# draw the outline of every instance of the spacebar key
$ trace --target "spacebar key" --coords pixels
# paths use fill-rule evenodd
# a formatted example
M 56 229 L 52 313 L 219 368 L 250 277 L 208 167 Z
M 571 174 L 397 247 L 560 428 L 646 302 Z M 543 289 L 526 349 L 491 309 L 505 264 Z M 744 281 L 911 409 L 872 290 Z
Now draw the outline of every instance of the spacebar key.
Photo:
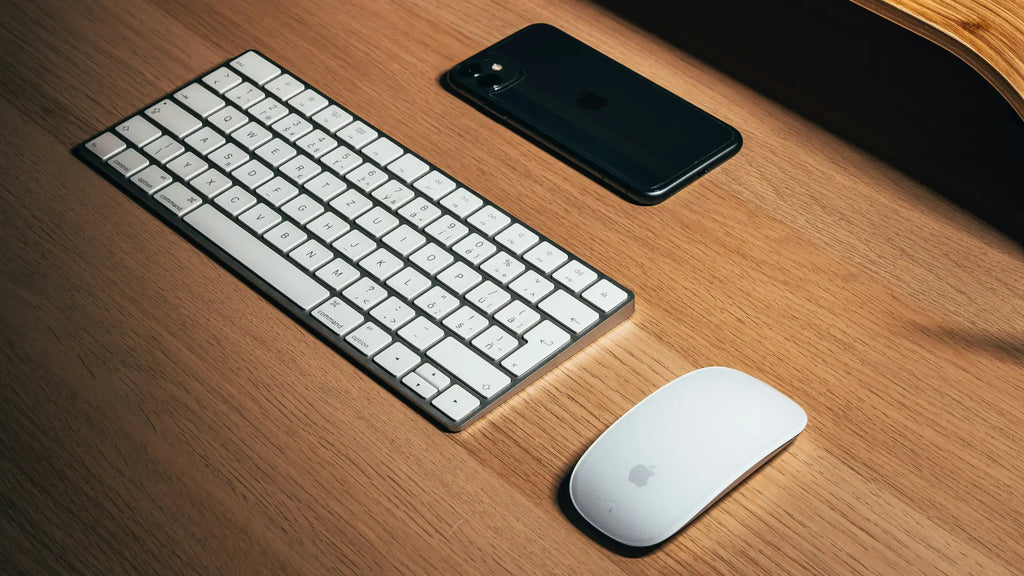
M 329 291 L 314 281 L 299 269 L 209 204 L 204 204 L 185 216 L 184 220 L 207 238 L 281 293 L 307 311 L 328 297 Z

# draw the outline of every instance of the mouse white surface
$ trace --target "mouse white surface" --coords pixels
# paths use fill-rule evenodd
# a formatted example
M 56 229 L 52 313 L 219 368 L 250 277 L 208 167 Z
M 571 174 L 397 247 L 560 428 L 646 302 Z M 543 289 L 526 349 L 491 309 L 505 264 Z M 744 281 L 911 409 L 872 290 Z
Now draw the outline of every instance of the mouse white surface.
M 569 491 L 574 506 L 585 519 L 610 538 L 634 547 L 652 546 L 672 536 L 793 439 L 807 426 L 806 413 L 793 401 L 764 382 L 739 371 L 719 366 L 693 371 L 670 382 L 640 402 L 605 431 L 582 456 L 570 476 Z

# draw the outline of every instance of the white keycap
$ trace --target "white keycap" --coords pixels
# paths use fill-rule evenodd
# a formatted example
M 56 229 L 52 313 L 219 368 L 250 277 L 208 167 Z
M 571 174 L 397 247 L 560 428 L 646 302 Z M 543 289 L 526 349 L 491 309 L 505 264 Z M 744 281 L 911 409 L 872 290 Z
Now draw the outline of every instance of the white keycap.
M 525 260 L 533 264 L 538 268 L 545 273 L 549 273 L 567 260 L 568 256 L 562 251 L 550 243 L 545 241 L 539 244 L 524 255 Z
M 213 198 L 231 186 L 231 180 L 226 176 L 215 169 L 208 169 L 190 181 L 191 186 L 207 198 Z
M 273 205 L 278 207 L 297 195 L 298 189 L 278 175 L 262 185 L 256 188 L 256 193 Z
M 376 243 L 360 230 L 351 230 L 331 245 L 349 260 L 354 262 L 359 260 L 371 252 L 376 248 Z
M 296 150 L 290 145 L 280 138 L 275 137 L 255 150 L 257 156 L 273 167 L 277 167 L 292 158 L 296 154 Z
M 436 319 L 444 317 L 458 306 L 458 299 L 446 291 L 442 288 L 435 286 L 419 297 L 413 302 L 420 308 Z
M 308 230 L 326 242 L 330 243 L 334 241 L 350 229 L 349 224 L 342 219 L 336 214 L 332 212 L 325 212 L 308 224 L 306 226 Z
M 242 79 L 238 74 L 228 68 L 221 67 L 203 77 L 203 82 L 219 94 L 224 94 L 226 91 L 240 83 Z
M 295 141 L 307 133 L 312 131 L 313 127 L 310 123 L 295 113 L 292 113 L 272 125 L 272 128 L 290 141 Z
M 415 373 L 437 389 L 441 390 L 448 387 L 451 383 L 451 379 L 445 374 L 433 365 L 429 363 L 424 363 L 417 368 Z
M 349 113 L 338 106 L 332 104 L 313 115 L 312 120 L 324 128 L 329 133 L 334 133 L 344 126 L 351 122 L 353 118 Z
M 250 108 L 248 112 L 263 124 L 269 126 L 278 121 L 289 113 L 287 107 L 276 99 L 267 97 Z
M 172 177 L 156 165 L 149 165 L 131 177 L 131 181 L 138 185 L 142 190 L 148 194 L 153 194 L 158 190 L 172 182 Z
M 550 321 L 544 320 L 524 336 L 526 343 L 502 361 L 501 365 L 519 378 L 554 355 L 570 340 L 570 335 Z
M 454 385 L 447 389 L 432 400 L 431 404 L 438 408 L 442 412 L 454 421 L 459 421 L 480 405 L 480 401 L 470 393 L 458 385 Z
M 349 287 L 341 294 L 346 298 L 364 311 L 368 310 L 386 298 L 387 294 L 386 290 L 367 277 L 363 277 Z
M 307 235 L 300 229 L 290 222 L 284 221 L 266 233 L 264 237 L 270 244 L 276 247 L 283 252 L 287 252 L 295 247 L 306 239 Z
M 472 345 L 494 360 L 498 360 L 516 348 L 519 344 L 515 337 L 504 330 L 496 326 L 492 326 L 472 340 Z
M 282 74 L 269 82 L 264 88 L 281 100 L 287 100 L 298 94 L 304 89 L 304 85 L 299 81 L 293 77 L 287 74 Z
M 336 258 L 316 272 L 316 276 L 325 282 L 335 291 L 341 290 L 359 278 L 360 275 L 357 269 L 352 266 L 341 258 Z
M 381 281 L 385 280 L 402 268 L 403 266 L 402 260 L 384 248 L 379 248 L 359 261 L 359 266 Z
M 224 170 L 229 172 L 248 161 L 249 155 L 243 150 L 233 143 L 228 143 L 214 151 L 206 158 Z
M 540 314 L 520 301 L 516 300 L 503 308 L 495 314 L 494 319 L 505 327 L 511 330 L 516 334 L 522 334 L 540 320 Z
M 137 146 L 141 147 L 160 136 L 161 132 L 147 120 L 141 116 L 134 116 L 116 127 L 116 132 L 131 141 Z
M 435 221 L 426 227 L 425 231 L 446 246 L 450 246 L 465 236 L 469 232 L 469 228 L 451 216 L 446 214 Z
M 262 100 L 265 96 L 264 92 L 249 82 L 244 82 L 225 93 L 225 97 L 236 105 L 240 109 L 245 110 Z
M 208 168 L 208 164 L 192 152 L 186 152 L 167 164 L 167 168 L 184 180 L 189 180 Z
M 344 339 L 364 355 L 371 356 L 375 354 L 389 344 L 392 339 L 384 330 L 372 322 L 367 322 L 350 333 L 350 334 Z
M 511 222 L 511 218 L 494 207 L 495 206 L 488 205 L 470 215 L 467 221 L 472 225 L 489 237 L 494 235 L 507 226 Z
M 202 124 L 199 120 L 176 104 L 170 100 L 165 99 L 146 110 L 145 114 L 167 130 L 179 138 L 183 138 L 192 132 L 200 128 Z
M 321 163 L 339 175 L 343 175 L 361 164 L 363 160 L 354 152 L 346 147 L 342 146 L 333 150 L 320 158 Z
M 279 168 L 280 172 L 292 180 L 299 184 L 306 182 L 321 171 L 320 166 L 313 160 L 303 154 L 299 154 L 287 162 Z
M 300 224 L 305 224 L 322 213 L 324 209 L 321 205 L 312 198 L 304 193 L 291 200 L 282 207 L 282 211 Z
M 403 224 L 393 230 L 383 237 L 383 242 L 394 250 L 401 256 L 407 256 L 426 242 L 425 237 L 407 225 Z
M 179 182 L 175 182 L 155 193 L 154 197 L 163 205 L 169 209 L 176 215 L 181 216 L 198 207 L 202 204 L 202 199 Z M 213 207 L 205 206 L 203 207 L 216 211 Z
M 499 233 L 495 238 L 497 242 L 503 245 L 516 255 L 520 255 L 539 241 L 539 236 L 519 223 L 514 223 Z
M 424 379 L 414 372 L 410 372 L 402 378 L 402 383 L 423 398 L 426 399 L 437 393 L 437 389 L 425 381 Z
M 625 291 L 616 286 L 606 279 L 602 279 L 582 293 L 582 297 L 606 313 L 610 312 L 620 304 L 627 299 L 628 295 Z
M 282 220 L 281 216 L 271 208 L 265 204 L 258 204 L 238 217 L 240 221 L 248 226 L 257 233 L 261 234 Z
M 413 309 L 394 296 L 391 296 L 375 307 L 370 312 L 371 316 L 381 323 L 385 327 L 391 330 L 395 330 L 404 325 L 416 315 Z
M 373 192 L 372 196 L 377 199 L 388 208 L 392 210 L 396 210 L 414 197 L 414 193 L 409 189 L 396 180 L 389 180 L 380 186 Z
M 350 189 L 336 198 L 331 202 L 331 206 L 349 220 L 353 220 L 373 206 L 373 202 L 357 191 Z
M 303 151 L 314 158 L 318 158 L 338 146 L 338 142 L 323 131 L 319 129 L 315 129 L 298 140 L 295 144 Z
M 424 193 L 432 200 L 436 201 L 454 190 L 456 186 L 455 182 L 436 170 L 435 170 L 415 181 L 414 188 Z
M 247 191 L 240 187 L 234 186 L 226 192 L 220 195 L 216 198 L 215 203 L 229 212 L 232 216 L 236 216 L 256 203 L 256 198 Z
M 530 269 L 508 285 L 510 288 L 528 301 L 534 304 L 554 289 L 554 284 Z
M 488 327 L 489 323 L 487 319 L 484 315 L 468 306 L 462 306 L 443 320 L 443 324 L 450 329 L 458 336 L 463 339 L 468 340 Z
M 273 172 L 263 164 L 257 160 L 253 159 L 240 166 L 232 172 L 233 176 L 246 186 L 250 188 L 257 188 L 263 183 L 267 181 L 273 176 Z
M 456 262 L 437 275 L 437 278 L 458 294 L 462 295 L 481 281 L 483 277 L 477 271 L 462 262 Z
M 345 174 L 345 178 L 355 184 L 364 191 L 369 191 L 384 183 L 388 177 L 385 171 L 369 163 L 364 163 Z
M 429 350 L 427 355 L 438 364 L 443 366 L 457 378 L 487 398 L 492 398 L 511 383 L 511 379 L 506 375 L 472 350 L 452 337 L 448 337 Z
M 592 284 L 597 278 L 597 273 L 577 260 L 572 260 L 557 270 L 552 276 L 557 281 L 574 293 L 578 293 Z
M 258 84 L 263 84 L 267 82 L 280 74 L 280 69 L 255 52 L 249 51 L 236 58 L 230 62 L 231 66 Z
M 383 166 L 388 164 L 399 157 L 403 153 L 402 148 L 386 137 L 380 137 L 362 149 L 362 153 L 379 165 Z
M 243 265 L 295 303 L 304 310 L 309 310 L 329 296 L 328 291 L 289 262 L 210 205 L 203 205 L 186 216 L 185 221 Z
M 330 250 L 315 240 L 310 239 L 305 242 L 290 252 L 290 257 L 308 271 L 313 271 L 330 261 L 333 255 Z
M 413 299 L 432 285 L 429 279 L 411 267 L 406 267 L 387 280 L 387 285 L 394 289 L 403 297 L 408 300 Z
M 357 150 L 365 146 L 373 140 L 377 138 L 377 132 L 361 121 L 355 121 L 348 124 L 338 131 L 336 135 L 346 142 L 353 148 Z
M 600 318 L 598 313 L 565 291 L 560 289 L 555 292 L 540 302 L 539 307 L 560 323 L 566 326 L 578 334 L 594 324 Z
M 460 241 L 453 246 L 452 251 L 457 253 L 476 266 L 496 251 L 496 247 L 492 243 L 475 233 L 472 233 Z
M 225 138 L 209 126 L 206 126 L 188 136 L 184 141 L 188 144 L 201 155 L 206 155 L 225 143 Z
M 248 150 L 252 151 L 259 147 L 270 140 L 272 136 L 271 132 L 262 126 L 254 122 L 250 122 L 230 135 Z
M 505 252 L 499 252 L 482 264 L 480 269 L 502 284 L 506 284 L 516 277 L 526 269 L 524 264 Z
M 397 212 L 412 224 L 418 228 L 422 228 L 429 224 L 441 215 L 441 211 L 435 206 L 422 197 L 418 197 L 401 207 Z
M 430 243 L 420 249 L 411 256 L 410 260 L 430 275 L 433 275 L 448 266 L 454 259 L 452 255 L 434 243 Z
M 233 132 L 246 123 L 248 119 L 244 113 L 232 106 L 227 106 L 212 114 L 207 120 L 211 125 L 219 129 L 224 133 L 229 134 Z
M 140 170 L 150 163 L 144 156 L 134 149 L 127 149 L 111 158 L 108 163 L 125 176 L 129 176 Z
M 355 222 L 364 229 L 375 238 L 379 238 L 399 225 L 398 219 L 389 213 L 382 207 L 376 206 L 358 218 Z
M 473 193 L 463 188 L 460 188 L 440 200 L 440 204 L 450 210 L 457 216 L 461 218 L 465 218 L 482 206 L 483 202 L 480 198 Z
M 407 183 L 411 183 L 422 175 L 428 170 L 429 166 L 424 162 L 410 153 L 406 153 L 399 158 L 387 165 L 387 169 L 403 181 Z
M 199 116 L 204 118 L 223 107 L 226 103 L 222 99 L 200 84 L 194 83 L 181 89 L 174 94 L 175 99 L 184 104 Z
M 363 321 L 363 315 L 337 297 L 333 297 L 312 312 L 312 316 L 322 323 L 339 336 L 343 336 L 357 326 Z
M 385 369 L 389 373 L 395 376 L 401 376 L 409 372 L 419 363 L 420 359 L 417 354 L 401 343 L 395 342 L 374 357 L 374 361 Z
M 319 174 L 305 183 L 304 188 L 325 202 L 330 200 L 345 190 L 346 185 L 337 177 L 329 172 L 324 171 Z
M 311 89 L 306 89 L 301 93 L 288 100 L 289 104 L 305 116 L 309 117 L 327 106 L 328 102 L 325 98 Z
M 106 160 L 115 154 L 125 149 L 126 144 L 112 133 L 106 132 L 91 140 L 85 147 L 102 160 Z
M 144 150 L 154 158 L 158 162 L 165 164 L 183 152 L 185 148 L 170 136 L 164 135 L 147 145 Z
M 483 282 L 466 294 L 466 299 L 487 314 L 491 314 L 502 306 L 511 299 L 509 293 L 488 280 Z

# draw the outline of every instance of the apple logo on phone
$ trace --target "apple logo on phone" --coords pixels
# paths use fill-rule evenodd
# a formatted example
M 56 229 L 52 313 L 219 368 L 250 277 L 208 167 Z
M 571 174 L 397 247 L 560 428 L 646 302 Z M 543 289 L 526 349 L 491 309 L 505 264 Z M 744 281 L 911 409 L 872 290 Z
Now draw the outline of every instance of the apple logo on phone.
M 586 110 L 599 110 L 607 105 L 607 99 L 592 91 L 583 91 L 578 98 L 577 101 L 578 106 Z

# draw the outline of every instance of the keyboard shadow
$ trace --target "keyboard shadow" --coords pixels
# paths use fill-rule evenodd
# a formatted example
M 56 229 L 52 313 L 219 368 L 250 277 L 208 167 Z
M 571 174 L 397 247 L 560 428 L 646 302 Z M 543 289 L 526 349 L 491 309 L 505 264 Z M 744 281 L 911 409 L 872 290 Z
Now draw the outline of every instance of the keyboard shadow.
M 941 47 L 846 0 L 797 0 L 767 3 L 754 0 L 679 3 L 663 0 L 594 0 L 597 4 L 657 35 L 833 133 L 866 150 L 955 203 L 1024 246 L 1024 122 L 996 90 L 964 62 Z

